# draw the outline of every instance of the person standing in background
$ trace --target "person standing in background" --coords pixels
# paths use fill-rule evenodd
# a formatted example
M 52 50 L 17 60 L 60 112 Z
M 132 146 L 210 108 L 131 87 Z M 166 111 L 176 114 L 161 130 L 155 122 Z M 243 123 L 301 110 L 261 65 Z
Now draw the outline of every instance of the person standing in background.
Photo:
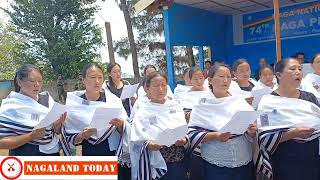
M 212 66 L 211 61 L 207 60 L 209 61 L 205 61 L 205 69 L 203 71 L 204 78 L 206 79 L 208 76 L 209 71 L 211 67 Z
M 62 75 L 60 73 L 58 76 L 57 83 L 58 97 L 60 102 L 65 102 L 66 96 L 66 92 L 64 88 L 65 82 L 65 81 Z

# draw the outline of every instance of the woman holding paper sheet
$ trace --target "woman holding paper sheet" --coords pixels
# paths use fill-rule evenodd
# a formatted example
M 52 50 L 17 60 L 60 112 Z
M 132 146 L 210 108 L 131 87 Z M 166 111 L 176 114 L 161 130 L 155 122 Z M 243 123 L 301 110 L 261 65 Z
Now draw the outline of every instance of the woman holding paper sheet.
M 185 117 L 188 123 L 190 116 L 191 112 L 194 106 L 199 102 L 201 98 L 206 97 L 210 92 L 209 88 L 208 87 L 204 85 L 204 80 L 205 81 L 203 73 L 201 69 L 197 67 L 193 67 L 189 70 L 188 74 L 190 81 L 191 87 L 187 90 L 183 92 L 180 92 L 179 99 L 175 99 L 183 106 L 183 109 L 185 113 Z M 189 166 L 190 164 L 190 179 L 193 180 L 199 180 L 204 178 L 204 173 L 202 165 L 202 161 L 201 157 L 199 157 L 197 153 L 193 154 L 191 154 L 190 161 Z M 196 152 L 200 151 L 200 149 L 197 149 Z
M 9 149 L 9 156 L 59 156 L 59 141 L 55 134 L 60 132 L 60 128 L 66 117 L 65 113 L 50 127 L 33 130 L 34 128 L 39 122 L 39 120 L 43 119 L 49 111 L 49 107 L 53 107 L 54 101 L 47 92 L 40 93 L 42 85 L 42 74 L 40 70 L 32 65 L 27 64 L 20 67 L 16 74 L 14 81 L 15 87 L 15 92 L 11 92 L 6 99 L 2 100 L 2 105 L 0 109 L 0 140 L 1 148 Z
M 103 71 L 101 67 L 95 64 L 88 64 L 83 68 L 82 73 L 83 81 L 86 87 L 85 91 L 77 91 L 68 93 L 66 104 L 73 108 L 68 115 L 67 120 L 63 129 L 66 132 L 62 135 L 66 135 L 64 145 L 68 148 L 67 142 L 73 145 L 82 144 L 82 155 L 86 156 L 109 155 L 114 155 L 118 143 L 117 138 L 123 130 L 124 124 L 127 116 L 123 107 L 120 99 L 108 91 L 103 91 L 102 87 L 103 81 Z M 111 107 L 123 109 L 119 118 L 113 119 L 110 123 L 105 125 L 105 131 L 102 137 L 95 138 L 94 136 L 97 132 L 97 128 L 88 128 L 95 109 L 99 107 Z M 68 149 L 63 149 L 67 151 L 68 153 Z
M 122 72 L 121 71 L 121 66 L 117 63 L 112 63 L 112 62 L 108 64 L 107 71 L 109 79 L 109 80 L 106 84 L 107 89 L 119 98 L 120 98 L 124 85 L 129 85 L 131 84 L 127 81 L 122 79 L 121 76 Z M 131 107 L 133 106 L 136 99 L 136 97 L 131 97 L 130 99 L 128 98 L 122 100 L 122 103 L 127 113 L 128 117 L 130 117 L 131 111 Z
M 140 106 L 135 113 L 132 123 L 131 138 L 132 145 L 131 154 L 131 158 L 133 171 L 133 179 L 145 180 L 152 179 L 172 180 L 181 179 L 181 180 L 185 179 L 186 173 L 186 167 L 184 159 L 185 148 L 184 147 L 187 143 L 187 139 L 184 137 L 187 131 L 187 126 L 182 108 L 179 103 L 167 97 L 167 79 L 165 75 L 155 72 L 156 73 L 149 74 L 146 79 L 145 85 L 150 101 L 145 102 L 140 104 Z M 182 128 L 183 136 L 179 130 L 180 135 L 178 138 L 176 130 L 170 137 L 173 141 L 167 142 L 166 146 L 155 143 L 159 135 L 167 130 L 178 128 Z
M 249 111 L 254 112 L 254 110 L 242 97 L 236 96 L 232 96 L 228 91 L 231 81 L 231 73 L 229 68 L 227 65 L 216 63 L 209 72 L 209 81 L 213 96 L 212 94 L 202 99 L 200 103 L 193 108 L 190 119 L 189 126 L 189 133 L 188 133 L 191 143 L 191 151 L 200 146 L 201 152 L 200 152 L 204 166 L 205 173 L 208 180 L 212 179 L 217 180 L 250 180 L 254 179 L 254 170 L 252 160 L 251 137 L 255 136 L 256 129 L 255 125 L 248 125 L 248 129 L 244 130 L 243 134 L 232 135 L 230 132 L 219 132 L 219 129 L 230 120 L 235 113 L 241 111 Z
M 302 79 L 302 69 L 299 61 L 293 58 L 289 58 L 276 63 L 275 70 L 279 84 L 279 88 L 270 95 L 263 97 L 257 109 L 265 111 L 265 115 L 261 116 L 260 121 L 258 121 L 259 132 L 258 136 L 260 145 L 260 154 L 257 161 L 258 169 L 262 171 L 265 175 L 276 180 L 302 180 L 300 179 L 316 180 L 320 179 L 319 172 L 320 165 L 319 156 L 319 135 L 313 127 L 318 127 L 320 123 L 319 112 L 319 104 L 316 98 L 313 94 L 298 89 Z
M 71 155 L 70 148 L 78 145 L 82 145 L 82 156 L 112 156 L 117 155 L 118 157 L 119 164 L 125 164 L 127 167 L 119 166 L 119 179 L 130 179 L 130 170 L 128 167 L 130 166 L 129 151 L 127 145 L 128 132 L 131 126 L 127 122 L 127 115 L 120 99 L 109 91 L 104 91 L 102 87 L 104 81 L 103 74 L 104 76 L 103 69 L 99 66 L 95 64 L 87 64 L 82 71 L 83 82 L 85 86 L 85 91 L 80 91 L 70 92 L 67 94 L 66 105 L 71 107 L 70 113 L 68 115 L 67 120 L 63 129 L 62 137 L 62 146 L 65 154 Z M 111 122 L 103 127 L 89 128 L 94 113 L 97 108 L 116 108 L 121 109 L 119 117 L 112 119 Z

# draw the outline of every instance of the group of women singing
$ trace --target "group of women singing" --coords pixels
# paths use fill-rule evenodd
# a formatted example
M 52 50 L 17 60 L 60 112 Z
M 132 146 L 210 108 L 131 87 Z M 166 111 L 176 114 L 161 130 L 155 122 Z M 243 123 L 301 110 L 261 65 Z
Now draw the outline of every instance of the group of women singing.
M 320 80 L 320 54 L 314 57 L 312 63 L 315 73 L 308 74 L 304 79 L 299 61 L 293 58 L 285 59 L 277 63 L 275 67 L 265 66 L 260 69 L 258 82 L 250 78 L 251 71 L 248 61 L 244 59 L 236 60 L 231 70 L 227 64 L 215 63 L 211 68 L 206 80 L 201 69 L 194 67 L 185 70 L 183 76 L 186 85 L 178 85 L 172 94 L 165 75 L 157 71 L 155 66 L 149 65 L 144 69 L 145 76 L 136 96 L 125 99 L 120 99 L 123 87 L 129 83 L 121 78 L 121 66 L 116 63 L 110 63 L 107 68 L 108 81 L 104 81 L 104 70 L 96 64 L 86 64 L 81 73 L 86 90 L 80 91 L 68 92 L 66 102 L 68 110 L 49 127 L 33 130 L 39 121 L 48 113 L 55 102 L 48 92 L 41 92 L 43 74 L 39 69 L 31 65 L 24 65 L 17 71 L 15 79 L 15 91 L 10 93 L 2 102 L 0 112 L 0 148 L 9 149 L 9 156 L 59 156 L 60 149 L 66 155 L 72 155 L 76 146 L 82 145 L 82 156 L 118 156 L 119 164 L 119 172 L 118 179 L 130 179 L 149 180 L 156 179 L 169 180 L 200 179 L 215 180 L 247 180 L 262 179 L 285 180 L 320 180 L 319 140 L 320 114 L 319 94 Z M 242 134 L 232 134 L 228 132 L 219 132 L 216 127 L 229 122 L 235 113 L 242 111 L 256 111 L 262 112 L 260 116 L 254 123 L 248 125 L 247 130 Z M 122 108 L 122 113 L 101 129 L 89 128 L 93 113 L 99 107 Z M 158 144 L 156 139 L 168 129 L 173 129 L 187 126 L 185 137 L 178 137 L 169 145 Z M 255 99 L 251 95 L 251 91 L 268 88 L 271 92 L 263 96 L 256 107 L 251 106 Z M 174 133 L 169 139 L 176 137 Z

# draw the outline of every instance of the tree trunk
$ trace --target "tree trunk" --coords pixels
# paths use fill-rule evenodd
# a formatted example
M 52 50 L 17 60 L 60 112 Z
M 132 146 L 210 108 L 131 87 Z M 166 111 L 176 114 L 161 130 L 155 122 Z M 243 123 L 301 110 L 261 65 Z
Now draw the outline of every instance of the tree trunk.
M 110 22 L 105 22 L 106 33 L 107 39 L 108 50 L 109 58 L 110 62 L 115 63 L 115 59 L 114 55 L 113 44 L 111 31 L 111 27 Z
M 126 0 L 120 0 L 121 4 L 121 9 L 123 12 L 127 28 L 128 33 L 128 37 L 131 51 L 132 57 L 133 69 L 135 78 L 139 78 L 140 77 L 139 70 L 138 61 L 136 45 L 134 40 L 134 36 L 132 26 L 131 20 L 127 4 L 126 5 Z
M 186 48 L 188 59 L 189 57 L 189 63 L 190 67 L 194 67 L 195 65 L 195 59 L 194 58 L 192 46 L 187 46 Z

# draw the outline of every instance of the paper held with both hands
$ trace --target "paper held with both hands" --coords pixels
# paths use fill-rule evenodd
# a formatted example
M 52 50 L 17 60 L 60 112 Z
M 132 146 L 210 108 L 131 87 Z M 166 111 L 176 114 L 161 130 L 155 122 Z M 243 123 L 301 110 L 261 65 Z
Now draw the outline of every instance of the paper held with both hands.
M 155 143 L 159 145 L 164 145 L 168 147 L 169 147 L 174 144 L 175 144 L 176 141 L 184 138 L 187 133 L 188 129 L 188 127 L 187 125 L 183 125 L 173 129 L 166 129 L 160 133 L 158 135 L 155 139 Z
M 68 106 L 57 103 L 54 103 L 54 104 L 49 112 L 45 117 L 45 118 L 40 121 L 38 125 L 34 127 L 34 130 L 44 128 L 50 126 L 56 121 L 60 118 L 63 113 L 68 112 Z
M 120 99 L 124 99 L 133 97 L 136 92 L 139 85 L 140 84 L 137 84 L 133 85 L 124 85 L 122 91 L 120 98 Z
M 230 121 L 221 128 L 218 132 L 223 132 L 221 133 L 229 132 L 232 134 L 242 134 L 246 132 L 250 124 L 253 124 L 262 113 L 262 111 L 240 111 L 236 113 L 235 113 Z

